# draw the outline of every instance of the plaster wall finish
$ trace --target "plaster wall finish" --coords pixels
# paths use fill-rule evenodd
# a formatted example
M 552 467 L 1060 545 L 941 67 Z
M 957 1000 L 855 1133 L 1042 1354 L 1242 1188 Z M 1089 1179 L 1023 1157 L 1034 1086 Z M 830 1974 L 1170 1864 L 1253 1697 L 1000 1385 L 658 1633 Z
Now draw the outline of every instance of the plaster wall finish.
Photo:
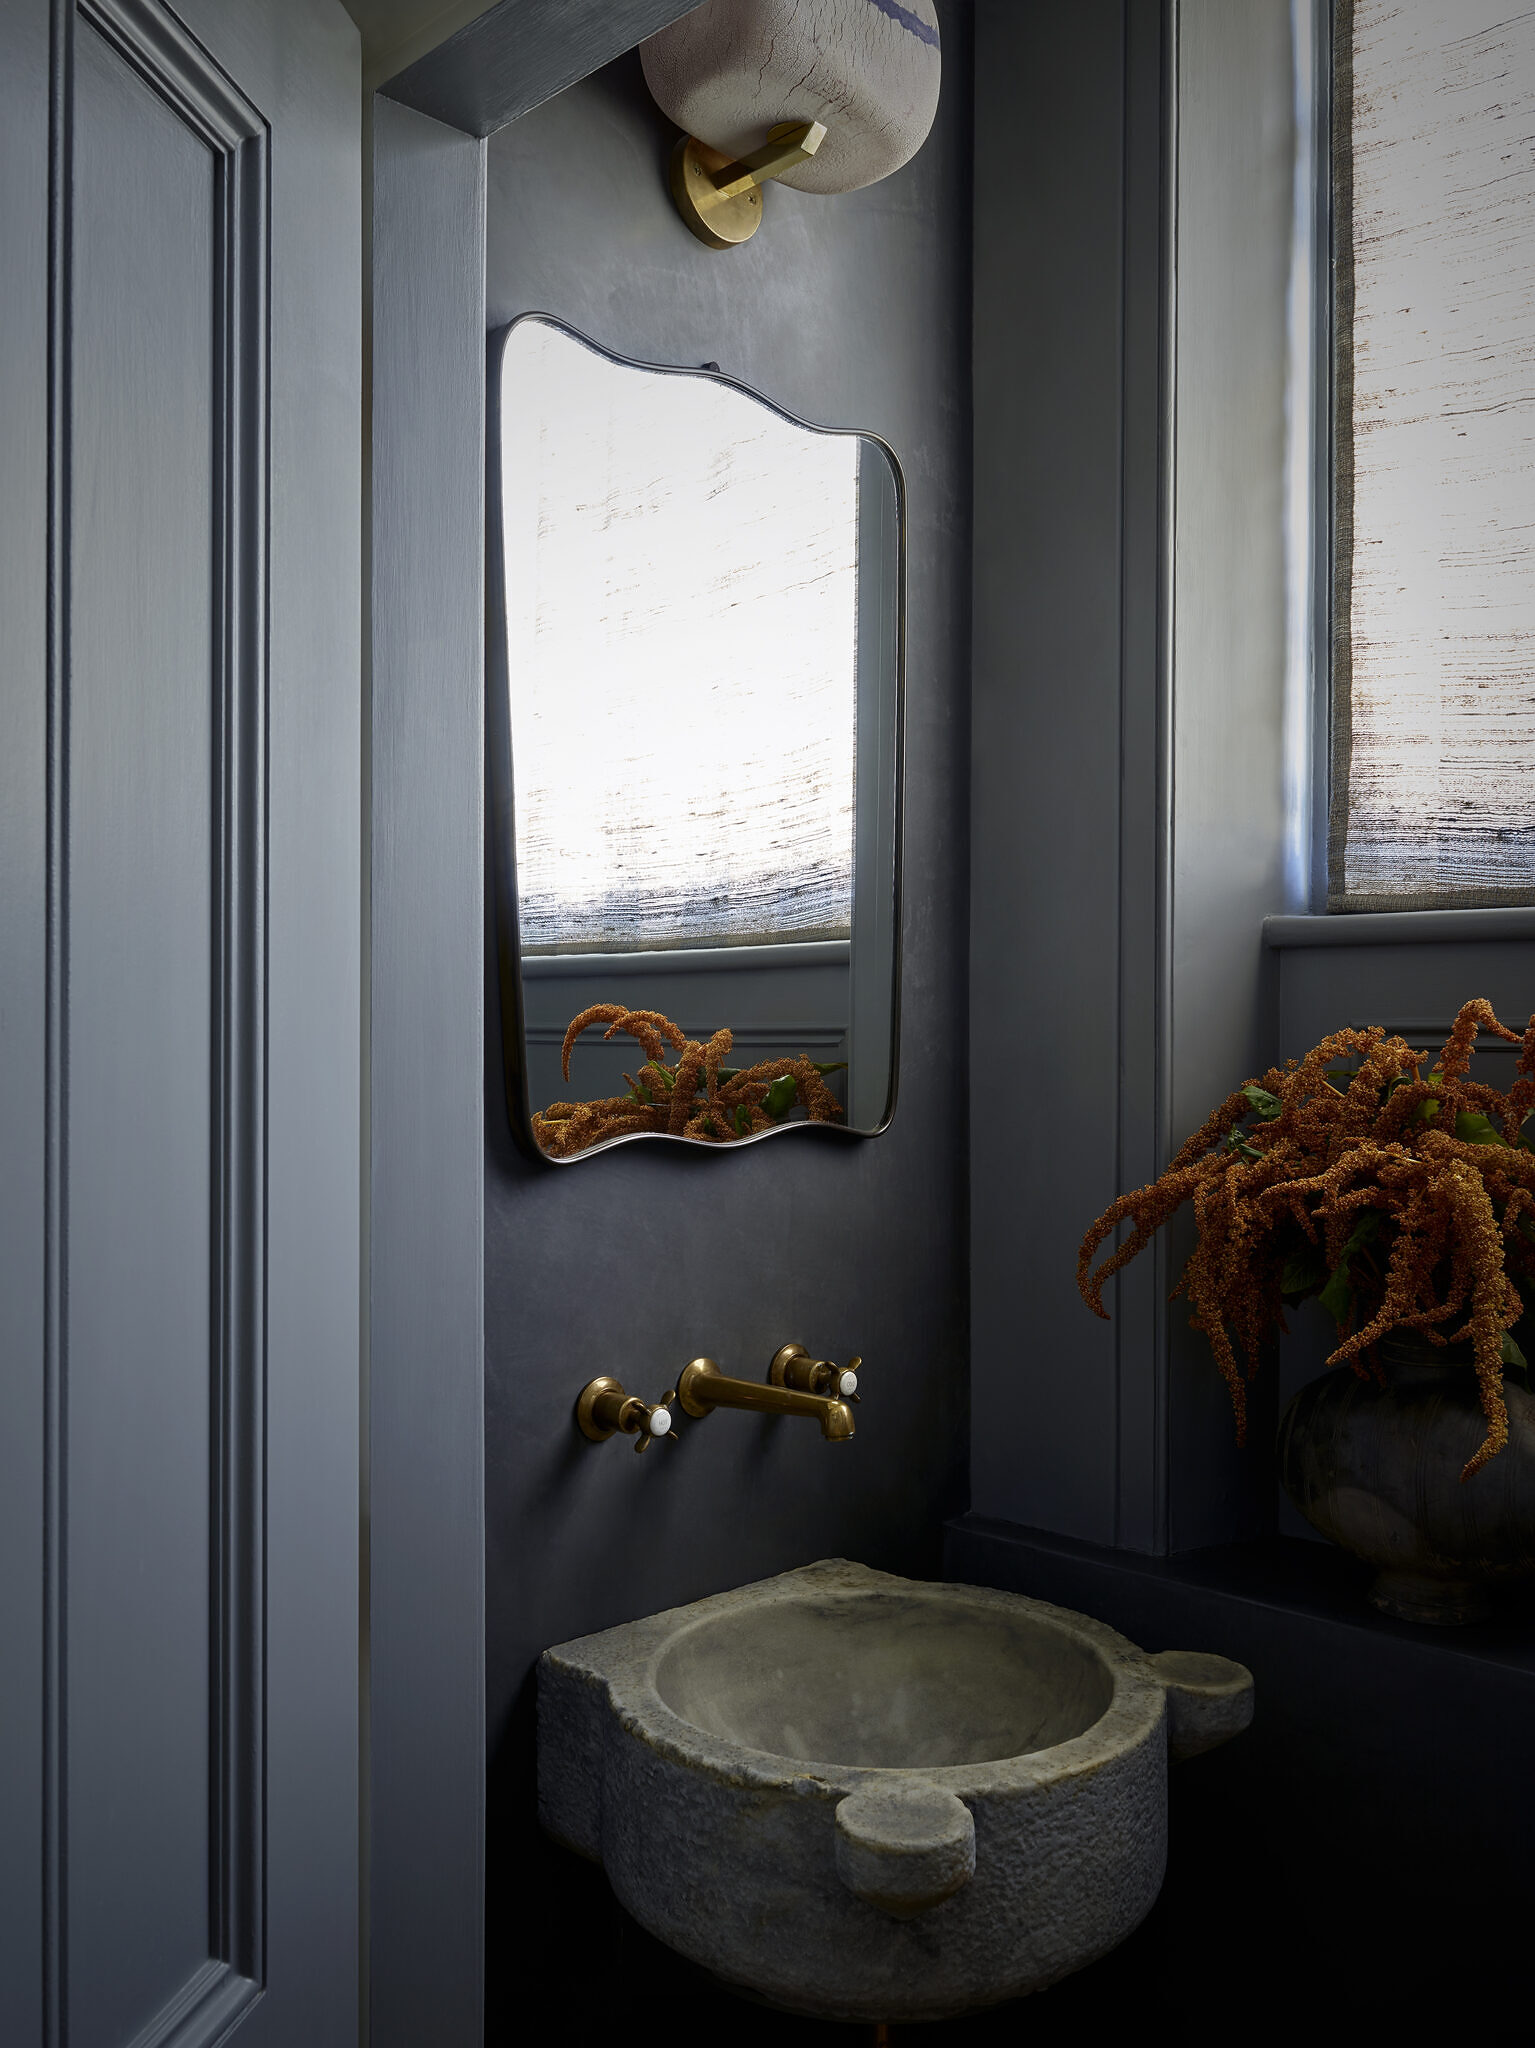
M 773 188 L 755 241 L 725 254 L 703 248 L 674 214 L 664 176 L 674 132 L 650 101 L 632 54 L 497 133 L 488 143 L 487 322 L 542 309 L 629 357 L 681 364 L 712 362 L 810 421 L 885 435 L 905 465 L 910 510 L 902 1073 L 894 1126 L 872 1142 L 798 1134 L 718 1157 L 634 1144 L 562 1170 L 532 1165 L 513 1150 L 502 1101 L 495 984 L 487 982 L 485 1242 L 487 1670 L 495 1833 L 531 1799 L 531 1667 L 542 1647 L 838 1553 L 908 1575 L 935 1569 L 940 1520 L 963 1502 L 966 1443 L 966 1193 L 962 1053 L 965 1025 L 968 718 L 970 9 L 941 5 L 945 81 L 935 130 L 916 158 L 884 183 L 833 200 Z M 741 1376 L 762 1377 L 775 1347 L 788 1340 L 867 1361 L 854 1441 L 831 1446 L 806 1422 L 719 1413 L 637 1460 L 626 1439 L 594 1447 L 577 1435 L 571 1410 L 582 1383 L 603 1371 L 654 1400 L 693 1354 L 707 1353 Z M 649 717 L 686 714 L 682 687 Z

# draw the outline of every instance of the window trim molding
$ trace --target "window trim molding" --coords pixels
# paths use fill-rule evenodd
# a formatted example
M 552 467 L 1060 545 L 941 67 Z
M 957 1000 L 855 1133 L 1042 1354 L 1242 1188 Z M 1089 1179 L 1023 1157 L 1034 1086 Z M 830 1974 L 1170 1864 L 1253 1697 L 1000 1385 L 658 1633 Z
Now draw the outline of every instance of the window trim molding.
M 1265 948 L 1279 951 L 1307 947 L 1527 941 L 1535 939 L 1535 907 L 1507 906 L 1271 915 L 1262 921 L 1262 935 Z

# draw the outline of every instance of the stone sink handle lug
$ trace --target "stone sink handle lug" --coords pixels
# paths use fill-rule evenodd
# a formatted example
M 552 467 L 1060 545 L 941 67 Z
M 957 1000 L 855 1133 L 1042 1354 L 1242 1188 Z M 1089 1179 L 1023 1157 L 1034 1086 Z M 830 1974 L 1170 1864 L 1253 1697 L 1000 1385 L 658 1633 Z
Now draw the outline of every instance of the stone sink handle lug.
M 1215 1748 L 1244 1731 L 1253 1719 L 1253 1676 L 1244 1665 L 1217 1655 L 1185 1651 L 1162 1651 L 1147 1659 L 1165 1690 L 1170 1761 L 1181 1762 Z
M 958 1892 L 973 1877 L 976 1861 L 974 1821 L 970 1809 L 956 1796 L 922 1777 L 901 1775 L 866 1781 L 839 1802 L 834 1814 L 836 1870 L 844 1886 L 858 1898 L 897 1919 L 909 1919 L 929 1910 Z

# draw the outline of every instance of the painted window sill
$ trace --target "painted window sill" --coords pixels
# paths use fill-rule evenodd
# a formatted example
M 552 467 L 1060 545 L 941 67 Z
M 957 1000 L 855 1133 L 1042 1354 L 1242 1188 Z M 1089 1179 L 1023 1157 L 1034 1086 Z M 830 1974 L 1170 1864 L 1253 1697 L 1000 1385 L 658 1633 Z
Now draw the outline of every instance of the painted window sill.
M 1535 907 L 1510 906 L 1476 909 L 1272 915 L 1263 919 L 1263 945 L 1274 950 L 1327 946 L 1352 946 L 1535 940 Z

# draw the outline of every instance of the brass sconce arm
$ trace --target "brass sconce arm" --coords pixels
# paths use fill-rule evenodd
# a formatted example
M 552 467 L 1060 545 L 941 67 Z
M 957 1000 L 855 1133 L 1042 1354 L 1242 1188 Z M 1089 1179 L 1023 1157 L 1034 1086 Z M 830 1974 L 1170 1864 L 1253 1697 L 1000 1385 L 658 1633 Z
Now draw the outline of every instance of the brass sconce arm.
M 710 180 L 722 201 L 738 197 L 751 187 L 770 180 L 815 155 L 827 132 L 823 124 L 814 121 L 806 123 L 786 123 L 772 128 L 766 145 L 710 174 Z
M 686 1366 L 678 1380 L 678 1399 L 685 1413 L 700 1420 L 718 1406 L 771 1414 L 806 1416 L 817 1420 L 827 1441 L 846 1441 L 854 1435 L 854 1421 L 845 1400 L 772 1383 L 762 1384 L 735 1379 L 723 1374 L 713 1360 L 697 1357 Z

